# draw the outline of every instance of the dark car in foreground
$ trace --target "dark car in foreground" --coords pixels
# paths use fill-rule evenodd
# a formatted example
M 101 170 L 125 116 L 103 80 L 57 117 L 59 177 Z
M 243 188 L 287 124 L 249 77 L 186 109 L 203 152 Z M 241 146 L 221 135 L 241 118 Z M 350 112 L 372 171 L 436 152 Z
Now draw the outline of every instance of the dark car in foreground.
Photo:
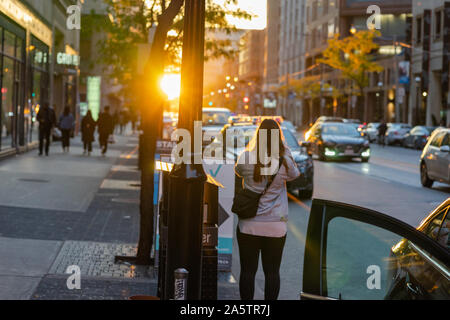
M 368 162 L 370 158 L 370 144 L 352 124 L 340 123 L 326 123 L 318 123 L 311 128 L 305 135 L 306 141 L 310 143 L 311 151 L 318 156 L 320 161 L 325 161 L 333 159 L 347 159 L 360 158 L 362 162 Z
M 420 163 L 421 182 L 424 187 L 431 188 L 434 182 L 435 181 L 450 184 L 450 129 L 444 128 L 435 130 L 422 152 Z
M 410 132 L 406 134 L 403 140 L 403 146 L 407 148 L 413 148 L 418 150 L 422 150 L 425 146 L 427 142 L 428 139 L 436 128 L 437 127 L 415 126 Z
M 301 299 L 308 300 L 450 300 L 450 252 L 449 247 L 450 209 L 450 197 L 424 219 L 417 229 L 388 215 L 371 210 L 347 204 L 324 200 L 313 200 L 306 238 L 303 271 L 303 284 Z
M 308 199 L 312 198 L 314 187 L 314 166 L 312 158 L 308 153 L 307 149 L 299 144 L 295 136 L 286 128 L 282 127 L 283 135 L 301 174 L 295 181 L 288 182 L 287 187 L 290 192 L 297 192 L 299 198 Z M 234 147 L 228 148 L 225 144 L 223 153 L 227 159 L 233 159 L 236 161 L 238 157 L 245 149 L 245 148 L 254 136 L 258 127 L 252 124 L 244 124 L 234 125 L 228 124 L 222 129 L 221 133 L 224 141 L 233 137 L 234 143 Z

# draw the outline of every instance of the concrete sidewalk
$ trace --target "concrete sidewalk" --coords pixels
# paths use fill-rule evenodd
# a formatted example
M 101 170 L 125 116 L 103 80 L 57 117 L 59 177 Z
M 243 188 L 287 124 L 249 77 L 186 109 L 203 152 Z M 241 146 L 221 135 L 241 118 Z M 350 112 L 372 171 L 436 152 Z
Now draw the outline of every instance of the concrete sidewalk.
M 124 264 L 114 264 L 114 255 L 135 255 L 139 232 L 139 188 L 140 174 L 137 168 L 138 137 L 130 135 L 116 136 L 116 143 L 110 146 L 107 156 L 102 158 L 98 146 L 91 157 L 83 155 L 80 138 L 73 139 L 70 154 L 64 154 L 58 142 L 52 145 L 49 157 L 40 157 L 33 151 L 0 162 L 0 271 L 0 299 L 86 299 L 90 300 L 127 299 L 133 295 L 156 295 L 157 279 L 157 270 L 152 267 L 140 267 Z M 239 299 L 237 284 L 231 282 L 228 274 L 221 274 L 219 284 L 219 299 Z M 81 273 L 81 290 L 69 290 L 66 283 L 69 276 L 65 270 L 72 265 L 80 266 Z

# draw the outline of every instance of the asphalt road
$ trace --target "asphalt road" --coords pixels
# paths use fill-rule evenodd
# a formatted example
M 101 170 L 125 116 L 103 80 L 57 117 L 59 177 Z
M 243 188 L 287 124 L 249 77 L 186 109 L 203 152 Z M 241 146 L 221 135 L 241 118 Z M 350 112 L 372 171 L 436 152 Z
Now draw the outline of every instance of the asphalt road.
M 352 204 L 378 211 L 396 218 L 413 226 L 417 226 L 423 218 L 450 195 L 450 186 L 436 183 L 432 189 L 423 188 L 420 183 L 419 168 L 420 151 L 395 147 L 388 147 L 382 148 L 377 145 L 372 145 L 372 156 L 369 163 L 361 163 L 358 159 L 351 162 L 325 162 L 315 161 L 315 189 L 313 198 L 331 200 Z M 313 201 L 301 201 L 289 194 L 289 214 L 288 235 L 281 268 L 281 289 L 279 299 L 287 300 L 298 299 L 302 288 L 302 276 L 304 247 L 310 208 Z M 264 278 L 261 266 L 257 275 L 255 299 L 263 299 Z M 234 254 L 234 263 L 233 273 L 238 281 L 239 270 L 238 265 L 238 255 Z M 239 248 L 235 247 L 233 252 L 237 253 Z

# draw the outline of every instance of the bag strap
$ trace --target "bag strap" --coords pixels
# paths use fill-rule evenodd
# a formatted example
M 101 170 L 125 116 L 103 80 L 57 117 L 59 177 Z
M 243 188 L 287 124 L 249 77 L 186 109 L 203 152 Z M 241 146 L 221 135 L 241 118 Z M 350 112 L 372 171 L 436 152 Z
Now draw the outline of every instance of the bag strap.
M 262 194 L 263 195 L 264 195 L 273 183 L 273 182 L 278 174 L 280 170 L 284 160 L 283 157 L 280 157 L 279 163 L 279 167 L 277 172 L 272 176 L 271 175 L 271 180 L 266 186 Z

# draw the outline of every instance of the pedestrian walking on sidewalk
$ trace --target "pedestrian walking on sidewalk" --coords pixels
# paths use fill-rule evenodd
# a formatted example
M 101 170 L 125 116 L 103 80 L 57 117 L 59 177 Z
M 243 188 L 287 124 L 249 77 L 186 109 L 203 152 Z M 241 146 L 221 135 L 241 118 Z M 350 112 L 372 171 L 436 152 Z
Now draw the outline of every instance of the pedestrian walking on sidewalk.
M 107 106 L 104 108 L 104 112 L 100 114 L 98 122 L 99 141 L 102 149 L 102 155 L 105 155 L 107 151 L 108 145 L 109 136 L 113 133 L 114 127 L 113 119 L 109 112 L 111 107 Z
M 92 144 L 94 140 L 94 136 L 95 130 L 97 124 L 93 118 L 90 110 L 89 109 L 86 115 L 83 119 L 81 125 L 82 135 L 82 139 L 84 146 L 84 154 L 86 154 L 87 153 L 90 157 L 92 150 Z
M 233 212 L 237 212 L 234 208 L 239 207 L 238 194 L 246 189 L 252 193 L 258 195 L 255 206 L 256 216 L 243 218 L 243 215 L 238 214 L 239 218 L 237 233 L 241 269 L 239 284 L 241 300 L 254 300 L 255 277 L 258 267 L 260 253 L 265 277 L 265 300 L 274 300 L 278 298 L 280 287 L 280 276 L 279 271 L 287 233 L 288 203 L 286 181 L 291 181 L 298 177 L 300 173 L 289 149 L 285 142 L 282 132 L 278 123 L 271 119 L 266 119 L 261 124 L 252 140 L 246 149 L 239 157 L 235 170 L 237 177 L 242 179 L 242 185 L 241 190 L 236 190 L 233 206 Z M 272 135 L 278 133 L 278 146 L 275 146 L 280 152 L 272 154 Z M 269 163 L 261 158 L 260 148 L 264 148 L 267 152 Z M 265 130 L 261 133 L 267 132 L 266 142 L 260 140 L 260 130 Z M 250 159 L 256 159 L 251 163 Z
M 69 152 L 70 148 L 70 140 L 72 132 L 74 129 L 75 125 L 75 121 L 74 117 L 70 112 L 70 108 L 65 106 L 64 110 L 59 119 L 59 127 L 61 131 L 62 135 L 62 144 L 63 152 Z
M 386 123 L 384 122 L 386 121 L 382 121 L 378 128 L 378 134 L 379 144 L 383 145 L 381 146 L 383 147 L 385 146 L 386 134 L 388 128 Z
M 45 153 L 47 157 L 49 154 L 50 144 L 50 140 L 53 127 L 56 125 L 56 116 L 54 110 L 49 107 L 48 103 L 44 103 L 38 112 L 37 116 L 37 120 L 39 123 L 39 156 L 43 156 L 44 146 L 44 140 L 45 142 Z

